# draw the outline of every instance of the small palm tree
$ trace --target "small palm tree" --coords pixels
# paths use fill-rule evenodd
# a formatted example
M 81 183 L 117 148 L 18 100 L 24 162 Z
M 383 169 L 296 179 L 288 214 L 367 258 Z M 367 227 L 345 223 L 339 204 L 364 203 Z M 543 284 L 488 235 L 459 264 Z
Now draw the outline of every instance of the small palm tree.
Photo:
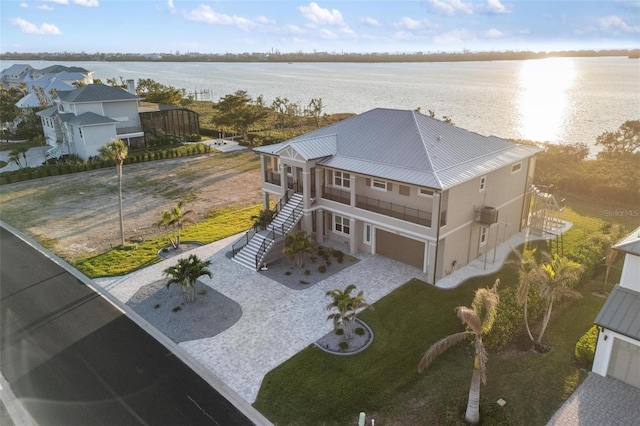
M 293 231 L 286 234 L 284 253 L 285 257 L 289 260 L 293 260 L 297 266 L 301 268 L 303 264 L 304 255 L 312 251 L 313 247 L 310 237 L 305 231 Z
M 168 289 L 172 283 L 182 285 L 183 297 L 186 302 L 191 302 L 195 300 L 195 285 L 198 278 L 204 275 L 211 277 L 211 272 L 206 268 L 211 265 L 211 261 L 203 261 L 193 254 L 186 258 L 179 259 L 177 264 L 164 270 L 163 274 L 169 278 L 166 285 Z
M 326 310 L 336 310 L 327 316 L 327 320 L 333 321 L 334 329 L 337 329 L 342 326 L 345 332 L 345 338 L 350 338 L 352 329 L 351 322 L 353 318 L 351 306 L 351 292 L 357 287 L 351 283 L 344 290 L 338 289 L 334 289 L 326 292 L 326 297 L 329 297 L 333 300 L 326 306 Z
M 531 341 L 536 342 L 531 332 L 528 320 L 528 307 L 529 295 L 532 284 L 532 274 L 537 265 L 535 257 L 536 248 L 530 250 L 524 249 L 522 255 L 519 251 L 515 250 L 514 251 L 518 258 L 518 265 L 519 285 L 516 296 L 518 304 L 523 305 L 523 310 L 524 322 L 527 333 Z
M 251 216 L 251 219 L 255 221 L 253 227 L 262 230 L 266 229 L 268 225 L 272 222 L 275 217 L 277 212 L 273 210 L 269 209 L 263 209 L 256 215 Z
M 180 248 L 180 231 L 185 228 L 187 224 L 194 224 L 195 220 L 191 217 L 196 213 L 192 210 L 182 210 L 185 204 L 184 200 L 180 200 L 171 210 L 165 210 L 161 212 L 162 218 L 155 224 L 159 227 L 163 226 L 166 228 L 171 226 L 174 230 L 175 243 L 169 236 L 169 240 L 172 246 L 176 249 Z
M 552 256 L 547 253 L 542 254 L 547 259 L 546 263 L 537 266 L 534 270 L 534 279 L 542 297 L 547 300 L 547 305 L 540 332 L 536 341 L 536 346 L 541 347 L 542 343 L 542 338 L 548 325 L 554 302 L 561 296 L 572 292 L 573 285 L 580 279 L 583 269 L 581 265 L 564 257 L 555 254 Z
M 14 163 L 21 169 L 24 167 L 28 167 L 27 159 L 26 154 L 29 148 L 25 147 L 20 147 L 10 151 L 9 156 L 9 163 Z M 25 161 L 23 166 L 22 161 Z
M 475 349 L 474 367 L 465 417 L 468 422 L 474 424 L 478 423 L 480 418 L 479 413 L 480 387 L 481 382 L 486 384 L 486 373 L 487 353 L 482 341 L 483 335 L 489 332 L 495 320 L 499 301 L 498 290 L 499 278 L 491 289 L 485 288 L 477 289 L 471 307 L 460 306 L 455 309 L 457 315 L 465 325 L 467 330 L 447 336 L 432 345 L 426 352 L 419 363 L 418 370 L 421 373 L 441 354 L 454 345 L 467 340 L 469 336 L 473 336 Z
M 107 160 L 114 161 L 117 170 L 118 180 L 119 202 L 119 217 L 120 227 L 121 245 L 125 244 L 124 234 L 123 213 L 122 188 L 123 164 L 128 154 L 128 148 L 122 140 L 116 139 L 99 148 L 99 154 L 102 159 Z

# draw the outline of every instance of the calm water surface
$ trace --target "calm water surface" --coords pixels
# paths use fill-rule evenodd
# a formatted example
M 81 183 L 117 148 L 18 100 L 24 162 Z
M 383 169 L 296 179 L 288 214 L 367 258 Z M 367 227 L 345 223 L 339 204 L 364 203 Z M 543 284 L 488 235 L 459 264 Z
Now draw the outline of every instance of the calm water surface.
M 201 94 L 200 98 L 216 100 L 237 90 L 246 90 L 253 98 L 262 95 L 268 105 L 277 97 L 286 98 L 305 107 L 312 98 L 322 98 L 326 113 L 345 112 L 360 113 L 376 107 L 434 110 L 438 116 L 449 115 L 457 125 L 484 135 L 562 143 L 586 143 L 595 154 L 595 138 L 605 131 L 616 130 L 625 120 L 640 119 L 640 61 L 618 57 L 614 58 L 552 58 L 539 60 L 447 63 L 229 63 L 59 62 L 66 65 L 81 66 L 94 72 L 94 77 L 103 80 L 114 77 L 130 79 L 150 78 L 161 83 Z M 22 61 L 36 68 L 43 68 L 58 62 Z M 4 61 L 0 64 L 3 69 L 16 62 Z

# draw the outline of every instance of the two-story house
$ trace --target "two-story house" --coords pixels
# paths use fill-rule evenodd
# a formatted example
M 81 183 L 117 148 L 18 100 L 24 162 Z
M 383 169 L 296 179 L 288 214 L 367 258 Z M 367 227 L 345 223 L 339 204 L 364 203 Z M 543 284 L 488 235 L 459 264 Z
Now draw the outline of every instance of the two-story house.
M 529 189 L 533 176 L 537 147 L 519 144 L 492 136 L 486 137 L 424 115 L 415 111 L 377 108 L 278 144 L 254 148 L 261 158 L 263 202 L 266 209 L 272 200 L 296 203 L 300 226 L 320 243 L 327 239 L 343 244 L 346 252 L 354 255 L 360 252 L 382 255 L 412 265 L 426 273 L 431 284 L 486 252 L 527 226 L 530 201 Z M 256 254 L 256 267 L 262 259 Z
M 600 328 L 592 371 L 602 376 L 609 376 L 634 386 L 640 389 L 640 226 L 613 247 L 625 255 L 622 273 L 619 284 L 614 287 L 594 322 Z
M 128 143 L 133 139 L 142 138 L 144 134 L 140 121 L 138 110 L 138 101 L 142 98 L 119 87 L 113 87 L 99 83 L 84 86 L 68 91 L 57 91 L 54 96 L 54 106 L 37 113 L 41 118 L 44 134 L 48 144 L 53 147 L 47 154 L 48 158 L 68 153 L 76 155 L 84 159 L 98 155 L 99 148 L 113 139 L 121 139 Z

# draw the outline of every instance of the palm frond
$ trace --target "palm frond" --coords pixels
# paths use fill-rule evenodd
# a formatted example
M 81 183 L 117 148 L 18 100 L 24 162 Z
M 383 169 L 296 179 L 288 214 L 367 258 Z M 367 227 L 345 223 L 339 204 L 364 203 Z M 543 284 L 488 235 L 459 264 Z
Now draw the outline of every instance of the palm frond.
M 465 331 L 450 335 L 441 339 L 432 345 L 424 354 L 418 366 L 418 372 L 421 373 L 441 354 L 451 347 L 467 339 L 472 333 Z
M 460 306 L 456 308 L 456 314 L 461 320 L 473 333 L 477 335 L 481 334 L 482 330 L 482 323 L 481 319 L 478 315 L 473 309 L 464 306 Z

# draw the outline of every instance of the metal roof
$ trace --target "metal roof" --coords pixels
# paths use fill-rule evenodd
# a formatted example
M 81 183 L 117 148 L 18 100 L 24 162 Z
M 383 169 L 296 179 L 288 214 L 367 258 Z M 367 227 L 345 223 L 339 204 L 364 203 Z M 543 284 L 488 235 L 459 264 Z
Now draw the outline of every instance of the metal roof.
M 640 341 L 640 292 L 627 288 L 616 285 L 603 306 L 595 320 L 595 324 L 619 333 L 636 340 Z
M 100 83 L 83 86 L 70 91 L 58 91 L 57 95 L 60 100 L 71 103 L 94 102 L 101 102 L 127 100 L 137 100 L 141 98 L 128 92 L 122 88 L 109 86 Z
M 627 253 L 635 255 L 640 256 L 640 226 L 632 232 L 619 242 L 612 247 L 615 249 Z
M 57 115 L 58 114 L 58 110 L 57 106 L 52 106 L 36 113 L 37 116 L 51 118 Z
M 319 140 L 332 135 L 336 141 L 336 151 L 334 155 L 317 163 L 342 170 L 440 189 L 446 189 L 489 172 L 532 156 L 542 150 L 536 147 L 522 145 L 492 136 L 486 137 L 421 114 L 415 111 L 377 108 L 275 145 L 254 149 L 258 152 L 275 154 L 287 146 L 295 148 L 313 139 Z
M 117 121 L 105 116 L 100 115 L 92 112 L 87 112 L 73 117 L 72 117 L 67 121 L 71 124 L 79 126 L 96 125 L 100 124 L 104 124 L 117 123 Z

